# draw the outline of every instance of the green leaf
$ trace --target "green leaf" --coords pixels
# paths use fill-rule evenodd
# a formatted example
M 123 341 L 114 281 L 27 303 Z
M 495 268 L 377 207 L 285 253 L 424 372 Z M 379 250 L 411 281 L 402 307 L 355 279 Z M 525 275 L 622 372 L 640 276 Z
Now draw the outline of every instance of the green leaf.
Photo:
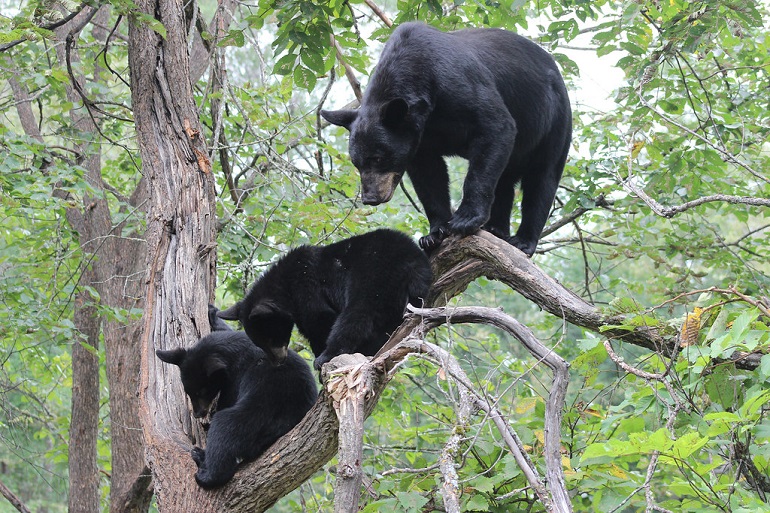
M 396 492 L 396 496 L 399 504 L 403 509 L 400 511 L 411 512 L 419 512 L 424 505 L 428 502 L 427 498 L 418 493 L 412 492 Z
M 316 74 L 312 71 L 303 66 L 299 65 L 294 69 L 293 77 L 296 84 L 310 91 L 314 88 L 317 80 Z

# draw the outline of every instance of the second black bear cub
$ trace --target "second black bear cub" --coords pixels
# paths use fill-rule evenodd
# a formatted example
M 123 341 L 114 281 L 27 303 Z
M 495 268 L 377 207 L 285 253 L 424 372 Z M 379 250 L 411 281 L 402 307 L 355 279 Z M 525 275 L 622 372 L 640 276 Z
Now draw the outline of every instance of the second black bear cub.
M 256 281 L 243 300 L 218 314 L 221 318 L 240 321 L 249 337 L 278 364 L 284 360 L 294 324 L 307 339 L 316 357 L 314 365 L 317 369 L 337 355 L 357 352 L 369 356 L 374 355 L 401 323 L 407 302 L 420 306 L 431 285 L 432 275 L 428 259 L 411 238 L 402 233 L 385 229 L 380 229 L 325 246 L 303 246 L 293 249 L 274 264 Z
M 473 29 L 444 33 L 421 23 L 403 23 L 393 33 L 384 48 L 358 110 L 320 111 L 325 120 L 350 130 L 349 156 L 361 175 L 363 203 L 374 205 L 389 201 L 406 170 L 430 223 L 430 233 L 419 241 L 425 250 L 433 249 L 449 234 L 468 235 L 483 227 L 532 256 L 548 216 L 566 160 L 571 138 L 571 111 L 566 87 L 553 58 L 535 43 L 512 32 L 498 29 Z M 454 214 L 451 210 L 447 167 L 442 156 L 455 155 L 468 159 L 468 170 L 463 187 L 463 199 Z M 510 238 L 510 219 L 516 183 L 522 186 L 521 224 L 515 236 Z
M 214 331 L 189 349 L 157 350 L 156 354 L 164 362 L 179 366 L 184 389 L 192 404 L 194 416 L 199 419 L 208 413 L 216 398 L 216 409 L 208 430 L 206 449 L 194 447 L 191 454 L 198 467 L 195 479 L 202 488 L 211 488 L 223 485 L 232 478 L 239 462 L 254 460 L 279 438 L 296 426 L 315 402 L 317 395 L 315 380 L 307 363 L 293 351 L 289 352 L 283 366 L 273 366 L 267 359 L 264 352 L 253 344 L 245 333 L 231 330 L 222 321 L 214 322 L 212 306 L 209 311 Z

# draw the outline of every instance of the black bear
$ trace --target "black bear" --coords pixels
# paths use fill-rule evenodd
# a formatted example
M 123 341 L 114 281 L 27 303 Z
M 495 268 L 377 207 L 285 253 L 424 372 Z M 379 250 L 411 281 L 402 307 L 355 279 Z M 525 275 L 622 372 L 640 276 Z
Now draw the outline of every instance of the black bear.
M 337 355 L 345 353 L 361 353 L 368 356 L 373 355 L 383 346 L 389 336 L 401 323 L 407 302 L 419 306 L 421 299 L 426 297 L 432 280 L 431 268 L 427 257 L 408 235 L 392 230 L 380 229 L 325 246 L 301 246 L 290 251 L 273 265 L 257 280 L 243 299 L 230 308 L 218 313 L 221 318 L 240 321 L 249 337 L 277 364 L 284 360 L 294 324 L 308 341 L 316 357 L 314 365 L 317 369 Z
M 468 235 L 483 227 L 531 256 L 547 219 L 567 157 L 572 133 L 571 109 L 565 84 L 553 58 L 533 41 L 502 29 L 471 29 L 445 33 L 416 21 L 398 26 L 385 46 L 358 110 L 320 111 L 325 120 L 350 130 L 349 153 L 361 176 L 363 203 L 376 205 L 390 200 L 405 170 L 424 208 L 430 224 L 430 233 L 419 241 L 424 250 L 431 251 L 449 234 Z M 462 201 L 453 215 L 451 211 L 447 168 L 442 156 L 455 155 L 468 159 L 468 171 L 464 181 Z M 521 224 L 515 236 L 510 237 L 510 219 L 516 183 L 522 186 Z
M 279 438 L 296 426 L 316 401 L 317 391 L 314 378 L 308 364 L 298 355 L 290 350 L 282 366 L 274 366 L 268 361 L 263 351 L 254 345 L 245 333 L 231 330 L 225 323 L 215 317 L 216 308 L 210 306 L 209 315 L 213 331 L 189 349 L 157 350 L 156 354 L 162 361 L 179 366 L 184 389 L 192 404 L 195 418 L 201 418 L 208 414 L 216 398 L 216 408 L 208 430 L 206 450 L 195 446 L 190 453 L 198 467 L 195 479 L 202 488 L 211 488 L 223 485 L 232 478 L 239 462 L 254 460 Z

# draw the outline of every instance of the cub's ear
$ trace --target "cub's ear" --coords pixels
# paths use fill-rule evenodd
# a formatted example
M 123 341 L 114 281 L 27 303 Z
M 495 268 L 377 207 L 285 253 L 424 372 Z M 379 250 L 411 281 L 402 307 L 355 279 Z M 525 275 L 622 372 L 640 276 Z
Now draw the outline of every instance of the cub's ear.
M 409 104 L 402 98 L 398 98 L 391 100 L 381 108 L 381 116 L 383 125 L 390 128 L 397 128 L 403 125 L 407 119 L 409 112 Z
M 156 354 L 159 359 L 167 363 L 179 366 L 183 362 L 186 357 L 187 353 L 186 349 L 182 348 L 177 348 L 170 350 L 156 350 Z
M 227 363 L 220 355 L 214 354 L 210 354 L 205 360 L 203 365 L 206 372 L 207 377 L 209 377 L 215 373 L 219 371 L 227 369 Z
M 249 317 L 251 319 L 258 317 L 269 316 L 285 316 L 285 315 L 275 302 L 268 300 L 263 300 L 255 304 L 250 312 Z
M 325 120 L 334 125 L 341 126 L 349 130 L 352 124 L 358 116 L 358 111 L 356 110 L 343 109 L 343 110 L 330 111 L 326 110 L 321 110 L 320 114 Z
M 221 319 L 230 320 L 239 320 L 240 307 L 240 303 L 237 303 L 225 310 L 216 312 L 217 317 Z

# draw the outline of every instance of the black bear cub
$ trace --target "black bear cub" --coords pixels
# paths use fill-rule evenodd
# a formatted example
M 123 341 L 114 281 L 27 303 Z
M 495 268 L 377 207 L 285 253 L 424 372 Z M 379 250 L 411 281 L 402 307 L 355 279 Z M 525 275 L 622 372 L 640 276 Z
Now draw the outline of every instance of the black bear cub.
M 157 350 L 156 354 L 164 362 L 179 366 L 184 389 L 192 404 L 194 416 L 199 419 L 208 413 L 216 398 L 216 408 L 208 430 L 206 449 L 195 447 L 190 452 L 198 468 L 195 478 L 200 487 L 211 488 L 223 485 L 232 478 L 239 462 L 254 460 L 279 438 L 296 426 L 315 402 L 317 395 L 315 380 L 307 363 L 298 355 L 290 350 L 282 366 L 273 366 L 266 358 L 264 352 L 253 344 L 245 333 L 230 330 L 225 323 L 215 317 L 216 309 L 210 306 L 210 319 L 213 331 L 189 349 Z
M 230 308 L 218 313 L 221 318 L 240 321 L 249 337 L 277 364 L 284 360 L 293 326 L 307 339 L 316 357 L 314 364 L 317 369 L 337 355 L 348 353 L 362 353 L 368 356 L 374 355 L 386 342 L 390 334 L 401 324 L 407 302 L 420 307 L 431 285 L 432 275 L 428 259 L 416 244 L 405 234 L 391 230 L 380 229 L 325 246 L 303 246 L 293 249 L 274 264 L 257 280 L 243 299 Z
M 424 250 L 432 250 L 449 234 L 469 235 L 482 227 L 532 256 L 551 208 L 568 153 L 572 131 L 571 110 L 566 88 L 553 58 L 537 44 L 519 35 L 500 29 L 471 29 L 445 33 L 418 22 L 400 24 L 385 46 L 358 110 L 320 111 L 325 120 L 350 130 L 349 153 L 361 176 L 363 203 L 375 205 L 390 200 L 404 172 L 408 174 L 430 222 L 430 233 L 419 241 Z M 468 159 L 468 171 L 464 181 L 462 202 L 453 214 L 451 210 L 447 168 L 442 156 L 455 155 Z M 510 238 L 510 219 L 516 183 L 522 186 L 521 224 L 515 236 Z

